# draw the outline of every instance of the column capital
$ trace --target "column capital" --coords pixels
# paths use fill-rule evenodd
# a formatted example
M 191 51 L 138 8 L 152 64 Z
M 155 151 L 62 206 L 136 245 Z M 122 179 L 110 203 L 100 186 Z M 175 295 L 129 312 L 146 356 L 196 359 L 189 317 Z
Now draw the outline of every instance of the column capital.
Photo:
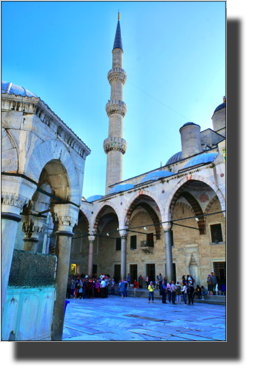
M 166 222 L 162 224 L 162 225 L 164 232 L 169 232 L 172 228 L 172 222 Z
M 88 239 L 90 243 L 94 243 L 95 239 L 95 236 L 91 236 L 93 235 L 89 236 L 88 235 Z
M 2 199 L 2 213 L 11 213 L 16 215 L 20 215 L 21 210 L 28 205 L 37 187 L 37 185 L 32 182 L 27 180 L 21 176 L 13 175 L 8 175 L 2 174 L 2 191 L 1 195 Z
M 79 208 L 74 205 L 70 204 L 57 204 L 52 207 L 52 211 L 53 219 L 54 221 L 58 222 L 58 233 L 60 234 L 64 233 L 64 232 L 69 234 L 70 233 L 72 234 L 73 227 L 77 224 L 78 224 L 78 218 Z
M 39 236 L 39 235 L 43 230 L 44 227 L 47 220 L 47 217 L 41 217 L 31 214 L 27 215 L 23 215 L 22 218 L 22 230 L 25 234 L 25 238 L 24 241 L 34 241 L 38 242 Z
M 128 229 L 130 229 L 126 226 L 123 226 L 122 229 L 119 230 L 119 231 L 121 238 L 126 238 L 128 234 Z

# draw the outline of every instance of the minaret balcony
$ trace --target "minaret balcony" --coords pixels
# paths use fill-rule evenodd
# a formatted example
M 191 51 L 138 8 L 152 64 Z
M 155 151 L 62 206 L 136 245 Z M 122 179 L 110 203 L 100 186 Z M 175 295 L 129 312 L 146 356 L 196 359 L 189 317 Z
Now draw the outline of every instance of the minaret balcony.
M 116 81 L 120 81 L 124 86 L 125 83 L 127 78 L 127 74 L 126 73 L 122 68 L 118 67 L 115 67 L 109 71 L 107 76 L 108 78 L 109 83 L 112 84 L 112 82 Z
M 127 111 L 127 104 L 120 100 L 110 100 L 106 105 L 106 110 L 108 117 L 113 114 L 119 114 L 123 116 L 124 117 Z
M 106 154 L 111 151 L 118 151 L 122 153 L 124 155 L 127 149 L 127 141 L 120 137 L 108 137 L 105 141 L 104 139 L 103 147 Z

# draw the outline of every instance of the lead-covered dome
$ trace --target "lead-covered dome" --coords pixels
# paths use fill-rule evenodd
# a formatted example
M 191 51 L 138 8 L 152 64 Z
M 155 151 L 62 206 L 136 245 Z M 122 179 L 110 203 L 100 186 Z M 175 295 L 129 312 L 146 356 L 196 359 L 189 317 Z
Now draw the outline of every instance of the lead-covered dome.
M 165 165 L 165 166 L 179 161 L 182 160 L 182 151 L 181 151 L 179 152 L 178 152 L 171 157 L 167 162 Z
M 223 103 L 218 106 L 217 107 L 214 112 L 215 115 L 215 111 L 216 112 L 226 107 L 226 103 L 227 102 Z
M 101 195 L 92 195 L 94 196 L 90 196 L 90 197 L 85 200 L 90 203 L 97 200 L 101 199 L 103 196 Z
M 19 95 L 23 96 L 32 97 L 38 98 L 37 95 L 29 91 L 23 87 L 16 85 L 10 82 L 8 82 L 2 81 L 2 93 L 9 94 Z
M 140 183 L 142 183 L 150 181 L 155 181 L 161 178 L 169 177 L 170 176 L 174 175 L 174 174 L 168 171 L 164 170 L 157 170 L 159 171 L 155 171 L 148 174 L 142 179 Z
M 120 184 L 115 186 L 107 193 L 109 194 L 122 192 L 130 189 L 134 188 L 134 185 L 132 184 Z
M 219 153 L 211 152 L 209 153 L 205 153 L 195 156 L 194 158 L 187 162 L 187 164 L 181 169 L 186 169 L 197 165 L 209 163 L 214 161 L 214 160 L 218 154 Z

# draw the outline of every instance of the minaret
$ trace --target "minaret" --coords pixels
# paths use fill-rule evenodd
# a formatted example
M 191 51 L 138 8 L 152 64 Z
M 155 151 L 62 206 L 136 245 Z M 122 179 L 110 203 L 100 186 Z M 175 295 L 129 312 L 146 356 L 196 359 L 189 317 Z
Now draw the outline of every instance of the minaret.
M 108 187 L 122 180 L 122 171 L 123 155 L 126 151 L 127 147 L 127 142 L 122 138 L 123 134 L 123 119 L 127 111 L 127 107 L 123 100 L 123 86 L 125 83 L 127 76 L 126 72 L 122 69 L 123 61 L 123 51 L 120 24 L 120 13 L 118 13 L 118 21 L 112 54 L 112 68 L 108 73 L 108 80 L 111 86 L 111 95 L 110 99 L 106 105 L 106 111 L 109 118 L 109 132 L 108 137 L 103 143 L 104 150 L 107 155 L 106 184 L 106 195 L 110 189 Z

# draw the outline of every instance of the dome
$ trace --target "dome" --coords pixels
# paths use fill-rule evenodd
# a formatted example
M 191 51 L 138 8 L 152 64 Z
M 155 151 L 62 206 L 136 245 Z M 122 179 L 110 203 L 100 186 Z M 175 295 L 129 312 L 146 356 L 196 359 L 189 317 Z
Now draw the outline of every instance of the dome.
M 215 111 L 216 112 L 226 107 L 226 102 L 221 104 L 215 109 L 214 113 L 215 115 Z
M 134 188 L 134 185 L 132 184 L 119 184 L 121 185 L 117 185 L 112 188 L 108 193 L 109 194 L 122 192 L 130 189 Z
M 193 125 L 201 127 L 199 125 L 192 122 L 188 122 L 184 124 L 179 128 L 181 129 L 186 126 Z
M 162 170 L 157 170 L 159 171 L 155 171 L 148 174 L 142 179 L 140 183 L 148 182 L 149 181 L 155 181 L 161 178 L 169 177 L 170 176 L 174 175 L 174 174 L 168 171 Z
M 177 162 L 181 160 L 182 160 L 182 151 L 181 151 L 179 152 L 178 152 L 171 157 L 167 162 L 165 165 L 165 166 L 169 164 L 171 164 L 175 162 Z
M 15 85 L 14 84 L 10 82 L 6 82 L 2 81 L 2 93 L 18 95 L 38 98 L 37 95 L 33 93 L 22 87 Z
M 91 202 L 101 199 L 103 196 L 104 195 L 94 195 L 88 198 L 87 199 L 86 201 L 90 203 Z
M 215 159 L 218 154 L 213 152 L 209 153 L 205 153 L 195 156 L 194 158 L 187 162 L 187 163 L 182 169 L 188 168 L 191 167 L 202 164 L 205 164 L 211 162 Z

